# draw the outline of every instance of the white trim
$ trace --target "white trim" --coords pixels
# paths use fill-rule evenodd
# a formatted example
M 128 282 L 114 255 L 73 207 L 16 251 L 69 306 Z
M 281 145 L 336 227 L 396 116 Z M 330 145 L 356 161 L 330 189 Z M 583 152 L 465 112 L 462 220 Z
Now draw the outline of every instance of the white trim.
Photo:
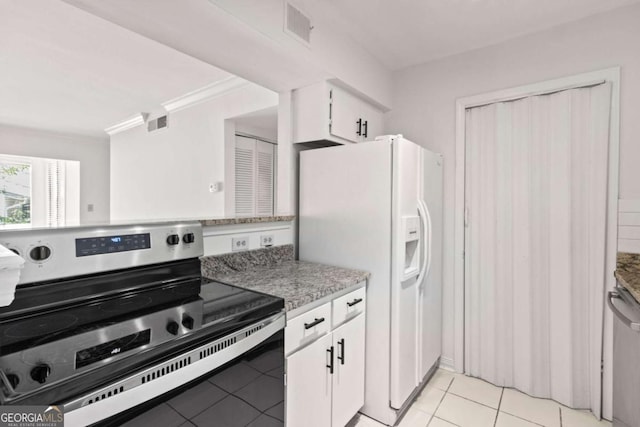
M 236 235 L 240 233 L 244 233 L 263 232 L 281 230 L 289 230 L 292 226 L 290 222 L 287 222 L 286 225 L 271 225 L 272 223 L 263 223 L 266 225 L 264 227 L 254 228 L 250 228 L 234 227 L 230 229 L 228 228 L 222 228 L 226 226 L 205 226 L 205 230 L 203 232 L 203 237 L 217 236 L 232 235 Z M 212 230 L 208 230 L 209 227 L 213 228 Z M 236 225 L 241 225 L 239 224 L 233 224 Z
M 168 113 L 175 112 L 223 95 L 246 86 L 251 83 L 237 76 L 233 76 L 228 78 L 218 81 L 170 100 L 160 104 Z M 105 132 L 111 136 L 121 132 L 144 124 L 149 117 L 149 113 L 139 113 L 130 118 L 106 128 Z
M 109 127 L 105 128 L 105 132 L 111 136 L 124 131 L 144 124 L 149 115 L 148 113 L 138 113 L 132 117 Z
M 465 199 L 465 110 L 470 107 L 552 92 L 596 84 L 604 80 L 612 83 L 611 113 L 609 143 L 609 171 L 606 275 L 607 279 L 606 288 L 612 288 L 615 283 L 613 273 L 616 264 L 617 242 L 618 195 L 619 173 L 620 66 L 561 78 L 469 97 L 459 98 L 456 102 L 455 210 L 454 215 L 454 349 L 453 365 L 456 372 L 464 372 L 464 353 L 465 292 L 464 279 L 465 268 L 464 257 L 464 238 L 465 230 L 464 221 Z M 606 389 L 608 386 L 606 377 L 603 381 L 603 399 L 609 399 Z M 603 402 L 604 409 L 611 402 Z M 605 311 L 605 318 L 611 314 Z M 605 347 L 610 344 L 605 340 Z
M 454 360 L 451 358 L 445 357 L 441 357 L 440 359 L 439 368 L 441 369 L 445 369 L 451 371 L 456 371 L 455 367 L 454 366 Z
M 234 90 L 247 86 L 250 82 L 239 77 L 233 76 L 219 81 L 218 81 L 165 102 L 161 104 L 164 108 L 169 113 L 181 110 L 209 100 L 226 94 Z

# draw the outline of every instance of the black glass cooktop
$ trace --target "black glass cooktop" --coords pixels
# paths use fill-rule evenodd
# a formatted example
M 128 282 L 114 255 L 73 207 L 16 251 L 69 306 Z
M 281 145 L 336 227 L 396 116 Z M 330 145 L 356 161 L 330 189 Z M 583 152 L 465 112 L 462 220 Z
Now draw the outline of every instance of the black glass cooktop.
M 14 399 L 10 404 L 40 404 L 39 402 L 61 402 L 86 389 L 96 387 L 162 359 L 170 357 L 243 328 L 284 310 L 284 299 L 203 278 L 199 275 L 201 263 L 197 260 L 179 261 L 173 264 L 112 273 L 98 277 L 89 276 L 61 282 L 46 283 L 18 289 L 14 303 L 0 310 L 0 368 L 7 369 L 3 364 L 3 356 L 25 350 L 34 349 L 43 344 L 110 326 L 169 308 L 202 300 L 202 313 L 190 313 L 201 318 L 196 321 L 200 327 L 154 347 L 135 350 L 128 356 L 76 374 L 64 380 L 44 385 L 39 389 Z
M 261 308 L 280 310 L 282 299 L 202 278 L 199 260 L 188 260 L 167 265 L 146 267 L 96 276 L 90 276 L 63 281 L 37 284 L 33 286 L 18 288 L 14 302 L 10 306 L 0 308 L 0 356 L 95 329 L 100 329 L 127 319 L 139 317 L 174 306 L 201 299 L 203 303 L 202 322 L 203 326 Z

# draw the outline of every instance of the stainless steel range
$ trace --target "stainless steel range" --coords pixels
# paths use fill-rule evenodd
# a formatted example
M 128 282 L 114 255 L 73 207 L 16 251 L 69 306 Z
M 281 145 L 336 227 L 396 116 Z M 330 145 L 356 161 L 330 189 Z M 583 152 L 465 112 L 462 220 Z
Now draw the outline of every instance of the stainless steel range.
M 184 222 L 29 230 L 0 232 L 0 243 L 22 256 L 26 261 L 14 302 L 10 306 L 0 308 L 0 402 L 4 405 L 60 405 L 64 407 L 66 425 L 118 425 L 131 418 L 143 426 L 155 411 L 171 411 L 177 418 L 203 425 L 210 419 L 224 420 L 225 425 L 246 425 L 252 422 L 283 426 L 284 389 L 283 352 L 284 303 L 281 299 L 201 278 L 199 257 L 203 254 L 202 230 L 198 222 Z M 211 398 L 198 400 L 201 411 L 186 410 L 174 402 L 190 398 L 189 393 L 203 384 L 214 387 Z M 249 374 L 237 376 L 229 374 L 241 370 Z

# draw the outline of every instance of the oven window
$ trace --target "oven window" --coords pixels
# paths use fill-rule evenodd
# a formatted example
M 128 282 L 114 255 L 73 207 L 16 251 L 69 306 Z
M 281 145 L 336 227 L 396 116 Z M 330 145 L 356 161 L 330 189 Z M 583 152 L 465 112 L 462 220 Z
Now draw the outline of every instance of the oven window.
M 284 427 L 284 332 L 280 331 L 254 349 L 210 373 L 146 404 L 106 420 L 101 425 L 112 426 L 121 425 L 126 422 L 126 427 L 158 425 L 179 425 L 188 421 L 197 426 L 223 425 L 233 427 L 239 426 Z

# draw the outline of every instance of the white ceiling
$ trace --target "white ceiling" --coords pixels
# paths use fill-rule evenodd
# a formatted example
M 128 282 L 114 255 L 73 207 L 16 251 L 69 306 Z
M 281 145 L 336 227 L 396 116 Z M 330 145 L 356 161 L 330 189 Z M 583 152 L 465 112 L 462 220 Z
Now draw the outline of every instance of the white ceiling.
M 137 113 L 159 111 L 161 103 L 231 76 L 229 73 L 57 0 L 0 1 L 0 123 L 63 132 L 101 136 L 106 136 L 104 129 Z
M 498 43 L 522 35 L 544 30 L 560 24 L 581 19 L 594 14 L 639 2 L 640 0 L 324 0 L 333 5 L 346 24 L 347 31 L 351 36 L 390 69 L 395 70 L 442 57 Z M 302 4 L 318 0 L 296 0 Z

